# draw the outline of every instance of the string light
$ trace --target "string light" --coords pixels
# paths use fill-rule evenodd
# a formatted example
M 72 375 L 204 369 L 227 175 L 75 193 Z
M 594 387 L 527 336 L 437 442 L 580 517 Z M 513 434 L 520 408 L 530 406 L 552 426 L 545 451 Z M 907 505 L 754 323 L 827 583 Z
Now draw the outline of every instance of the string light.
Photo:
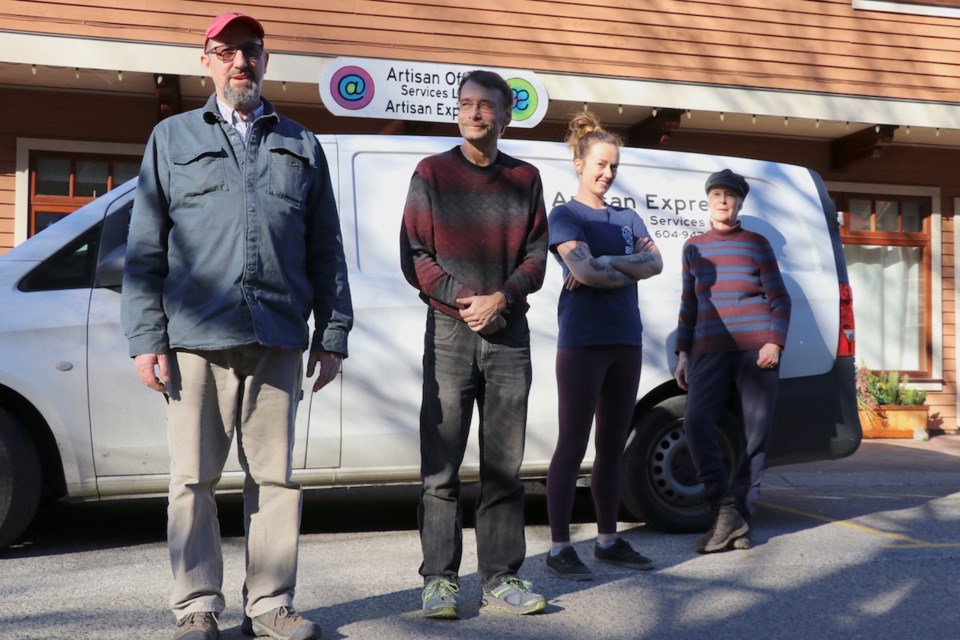
M 586 111 L 588 111 L 588 103 L 586 102 L 584 102 L 583 106 L 583 110 Z
M 31 67 L 32 76 L 33 75 L 37 75 L 37 68 L 35 64 Z
M 75 78 L 78 79 L 80 78 L 80 72 L 79 68 L 75 68 Z
M 789 124 L 789 120 L 788 117 L 784 117 L 784 125 L 786 128 Z
M 720 112 L 720 119 L 722 123 L 725 119 L 725 115 L 724 112 Z
M 756 115 L 752 115 L 751 121 L 752 119 L 752 124 L 756 125 L 757 117 Z
M 846 130 L 849 130 L 850 126 L 850 122 L 848 121 L 846 121 L 845 126 Z
M 880 131 L 880 127 L 879 125 L 875 125 L 875 133 L 879 133 Z
M 907 125 L 905 131 L 906 135 L 910 135 L 911 129 L 910 125 Z
M 820 119 L 816 119 L 815 126 L 818 130 L 820 127 Z
M 619 106 L 618 104 L 618 113 L 621 114 L 623 113 L 623 107 L 621 103 Z
M 158 75 L 156 81 L 157 85 L 161 85 L 163 82 L 163 77 L 162 75 Z
M 282 91 L 285 92 L 287 91 L 287 86 L 285 81 L 283 81 L 282 84 Z
M 205 87 L 205 83 L 206 83 L 205 77 L 201 76 L 200 81 L 202 87 Z
M 936 137 L 939 137 L 940 135 L 940 128 L 937 128 L 935 132 Z
M 655 118 L 657 116 L 658 110 L 657 108 L 653 108 L 652 113 L 652 117 L 654 117 Z
M 692 110 L 688 110 L 686 113 L 688 119 L 692 119 Z
M 117 74 L 117 78 L 119 82 L 122 82 L 123 80 L 123 76 L 122 71 L 118 71 Z

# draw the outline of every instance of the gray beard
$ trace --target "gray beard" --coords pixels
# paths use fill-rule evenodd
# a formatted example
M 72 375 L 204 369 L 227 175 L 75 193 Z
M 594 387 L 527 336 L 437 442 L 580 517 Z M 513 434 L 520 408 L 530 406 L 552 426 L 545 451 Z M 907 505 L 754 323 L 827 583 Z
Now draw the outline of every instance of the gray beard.
M 261 103 L 260 92 L 260 87 L 259 83 L 252 80 L 249 86 L 235 89 L 229 83 L 224 86 L 224 95 L 228 102 L 233 106 L 235 110 L 245 114 L 251 112 Z

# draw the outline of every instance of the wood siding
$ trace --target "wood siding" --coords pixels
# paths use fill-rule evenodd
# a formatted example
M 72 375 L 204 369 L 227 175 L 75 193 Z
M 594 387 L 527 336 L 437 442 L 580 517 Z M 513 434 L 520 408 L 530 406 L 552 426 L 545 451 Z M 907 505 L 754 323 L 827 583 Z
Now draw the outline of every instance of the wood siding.
M 954 78 L 960 59 L 960 31 L 955 19 L 854 10 L 850 0 L 742 0 L 734 4 L 723 0 L 615 0 L 572 2 L 537 0 L 492 0 L 482 5 L 466 0 L 356 0 L 266 3 L 177 0 L 149 4 L 134 0 L 62 0 L 55 2 L 0 0 L 0 30 L 178 44 L 198 44 L 211 17 L 230 6 L 257 16 L 266 25 L 270 50 L 330 56 L 361 56 L 525 68 L 533 70 L 935 101 L 960 102 L 960 87 Z

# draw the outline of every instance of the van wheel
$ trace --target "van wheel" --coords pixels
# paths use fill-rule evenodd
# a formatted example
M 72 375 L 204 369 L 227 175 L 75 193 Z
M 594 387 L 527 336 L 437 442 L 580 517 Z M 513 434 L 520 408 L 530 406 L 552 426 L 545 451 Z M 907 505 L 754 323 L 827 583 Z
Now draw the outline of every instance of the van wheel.
M 6 410 L 0 408 L 0 550 L 17 540 L 30 524 L 36 512 L 41 496 L 41 476 L 39 459 L 35 447 L 18 421 L 13 418 Z
M 691 458 L 683 425 L 686 402 L 686 396 L 676 396 L 663 401 L 636 419 L 624 453 L 623 501 L 628 510 L 637 518 L 655 529 L 667 532 L 682 533 L 705 531 L 712 523 L 712 516 L 703 497 L 703 486 L 697 479 L 697 473 Z M 735 459 L 737 449 L 731 440 L 730 419 L 724 417 L 721 421 L 720 442 L 728 469 L 736 468 L 730 462 Z

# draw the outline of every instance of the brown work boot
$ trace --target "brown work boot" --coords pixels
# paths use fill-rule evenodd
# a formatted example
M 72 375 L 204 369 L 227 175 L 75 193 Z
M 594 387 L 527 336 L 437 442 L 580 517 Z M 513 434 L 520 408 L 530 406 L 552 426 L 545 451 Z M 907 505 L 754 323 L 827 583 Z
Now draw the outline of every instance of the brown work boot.
M 196 612 L 189 614 L 178 620 L 173 638 L 173 640 L 219 640 L 219 634 L 218 619 L 216 613 L 207 611 L 208 612 Z
M 726 550 L 733 541 L 744 536 L 749 530 L 749 526 L 734 505 L 721 505 L 713 525 L 706 535 L 698 541 L 695 548 L 698 553 L 712 553 Z
M 321 630 L 318 624 L 300 616 L 293 608 L 282 606 L 255 617 L 251 618 L 251 630 L 256 637 L 264 637 L 276 640 L 319 640 L 321 636 Z

